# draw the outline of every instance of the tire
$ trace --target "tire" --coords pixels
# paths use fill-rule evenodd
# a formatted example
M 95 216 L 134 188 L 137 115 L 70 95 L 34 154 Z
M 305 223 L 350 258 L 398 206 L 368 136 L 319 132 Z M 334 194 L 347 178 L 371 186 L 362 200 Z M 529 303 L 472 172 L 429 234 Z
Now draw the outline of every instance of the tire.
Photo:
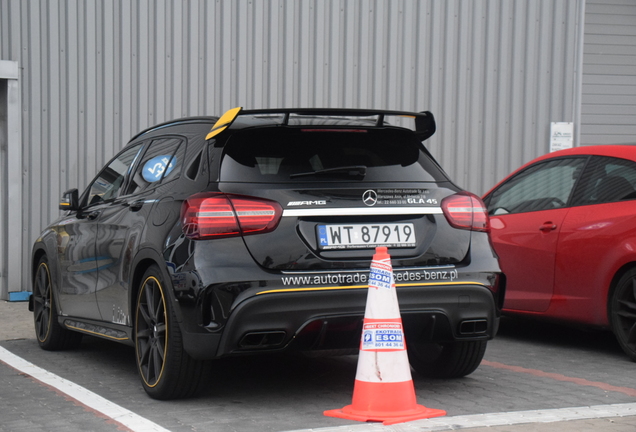
M 33 306 L 34 322 L 36 337 L 39 345 L 42 349 L 52 351 L 75 348 L 80 344 L 82 338 L 82 334 L 66 329 L 59 324 L 57 308 L 55 306 L 54 289 L 46 256 L 42 256 L 39 261 L 37 269 L 34 275 L 33 284 Z
M 182 335 L 175 315 L 174 308 L 167 295 L 160 270 L 154 265 L 147 270 L 142 279 L 135 308 L 135 337 L 136 359 L 138 370 L 143 387 L 147 394 L 154 399 L 165 400 L 183 398 L 194 396 L 206 381 L 209 369 L 207 362 L 194 360 L 183 349 Z
M 424 343 L 414 344 L 408 347 L 408 353 L 411 366 L 419 375 L 429 378 L 458 378 L 466 376 L 475 371 L 482 361 L 487 345 L 487 341 L 466 341 L 443 344 L 433 343 Z
M 636 361 L 636 269 L 632 269 L 622 276 L 613 292 L 610 302 L 610 319 L 612 329 L 622 349 L 629 357 L 632 361 Z

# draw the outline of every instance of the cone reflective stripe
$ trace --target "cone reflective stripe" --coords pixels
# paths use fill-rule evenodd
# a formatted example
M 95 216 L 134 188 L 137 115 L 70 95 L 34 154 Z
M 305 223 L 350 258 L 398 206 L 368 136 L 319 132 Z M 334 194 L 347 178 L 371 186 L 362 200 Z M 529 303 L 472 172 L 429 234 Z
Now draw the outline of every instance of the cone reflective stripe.
M 377 247 L 371 266 L 368 290 L 352 404 L 340 409 L 325 411 L 324 414 L 328 416 L 360 421 L 379 421 L 387 425 L 420 419 L 446 415 L 446 411 L 428 408 L 417 404 L 416 397 L 411 375 L 399 306 L 390 258 L 386 247 Z

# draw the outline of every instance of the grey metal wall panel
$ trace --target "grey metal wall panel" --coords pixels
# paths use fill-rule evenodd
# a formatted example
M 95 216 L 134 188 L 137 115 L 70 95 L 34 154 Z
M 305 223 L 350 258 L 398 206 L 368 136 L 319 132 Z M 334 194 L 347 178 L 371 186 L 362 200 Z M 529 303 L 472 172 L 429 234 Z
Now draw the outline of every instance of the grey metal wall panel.
M 8 81 L 0 73 L 0 299 L 4 299 L 8 294 L 8 258 L 9 254 L 8 239 L 8 218 L 9 214 L 8 191 L 8 182 L 9 178 L 8 173 L 9 162 L 7 149 L 8 137 L 8 102 Z
M 22 259 L 19 246 L 22 242 L 23 213 L 21 208 L 22 200 L 22 150 L 19 145 L 10 145 L 21 142 L 21 122 L 19 72 L 17 62 L 0 60 L 0 299 L 5 300 L 10 299 L 15 291 L 21 291 L 22 285 L 22 273 L 20 272 Z
M 162 121 L 188 115 L 219 114 L 231 107 L 351 107 L 433 111 L 438 121 L 438 133 L 429 141 L 429 148 L 459 185 L 481 194 L 511 170 L 548 150 L 550 121 L 577 121 L 577 47 L 583 43 L 578 33 L 584 0 L 391 0 L 339 0 L 133 1 L 62 0 L 38 1 L 0 0 L 0 58 L 19 62 L 22 69 L 23 139 L 25 200 L 24 267 L 30 243 L 46 223 L 58 215 L 57 202 L 62 190 L 86 185 L 100 167 L 138 130 Z
M 582 115 L 581 140 L 582 145 L 636 142 L 636 2 L 629 0 L 589 0 L 586 7 L 585 48 L 583 70 Z

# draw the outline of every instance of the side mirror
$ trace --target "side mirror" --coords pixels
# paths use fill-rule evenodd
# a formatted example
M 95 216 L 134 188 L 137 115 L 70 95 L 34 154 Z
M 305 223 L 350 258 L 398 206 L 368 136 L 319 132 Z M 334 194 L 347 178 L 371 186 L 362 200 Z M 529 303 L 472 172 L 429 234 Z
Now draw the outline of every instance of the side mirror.
M 66 191 L 63 194 L 59 204 L 59 209 L 66 211 L 75 211 L 79 209 L 79 198 L 78 189 L 74 188 Z

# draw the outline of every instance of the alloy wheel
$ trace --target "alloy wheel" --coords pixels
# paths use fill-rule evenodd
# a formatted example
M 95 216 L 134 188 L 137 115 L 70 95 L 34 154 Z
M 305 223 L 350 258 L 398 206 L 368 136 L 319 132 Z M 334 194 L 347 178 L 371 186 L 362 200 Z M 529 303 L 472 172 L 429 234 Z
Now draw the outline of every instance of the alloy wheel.
M 39 341 L 43 342 L 47 340 L 51 327 L 52 316 L 51 301 L 51 285 L 49 269 L 46 263 L 42 262 L 39 266 L 35 277 L 34 296 L 34 315 L 36 335 Z
M 136 317 L 136 347 L 138 364 L 142 378 L 149 387 L 153 387 L 158 384 L 162 376 L 165 364 L 168 336 L 165 298 L 161 284 L 157 278 L 150 276 L 144 282 L 140 291 Z
M 617 286 L 612 304 L 612 311 L 613 329 L 623 349 L 631 358 L 636 360 L 636 275 L 628 275 L 628 277 L 622 279 Z

